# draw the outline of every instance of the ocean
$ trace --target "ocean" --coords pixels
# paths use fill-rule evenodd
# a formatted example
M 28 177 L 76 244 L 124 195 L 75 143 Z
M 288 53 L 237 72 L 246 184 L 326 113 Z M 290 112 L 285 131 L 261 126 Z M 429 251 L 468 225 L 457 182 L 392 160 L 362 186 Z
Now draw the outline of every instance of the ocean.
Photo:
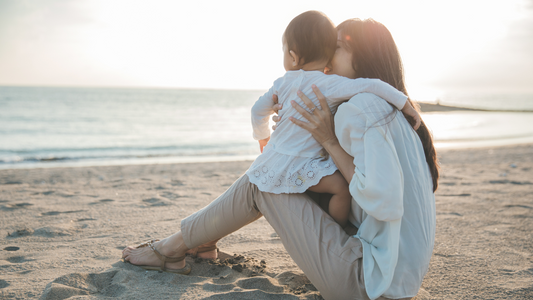
M 0 87 L 0 169 L 46 167 L 106 165 L 151 163 L 203 162 L 218 161 L 252 160 L 260 153 L 258 144 L 252 137 L 252 129 L 250 123 L 250 109 L 255 101 L 265 91 L 167 89 L 23 87 Z M 483 95 L 453 94 L 439 100 L 441 104 L 458 105 L 473 108 L 493 109 L 499 111 L 461 111 L 424 113 L 423 117 L 434 134 L 437 148 L 455 148 L 500 145 L 528 142 L 533 142 L 533 112 L 504 112 L 500 110 L 524 110 L 533 111 L 533 95 Z

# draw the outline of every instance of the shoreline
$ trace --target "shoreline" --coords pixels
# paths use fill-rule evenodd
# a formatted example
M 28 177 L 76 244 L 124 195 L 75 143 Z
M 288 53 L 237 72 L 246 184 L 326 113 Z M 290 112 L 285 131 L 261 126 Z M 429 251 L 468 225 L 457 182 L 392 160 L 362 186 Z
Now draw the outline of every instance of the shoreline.
M 77 168 L 100 167 L 112 167 L 144 165 L 190 164 L 214 163 L 233 162 L 253 162 L 258 155 L 218 156 L 205 156 L 173 157 L 175 156 L 165 157 L 150 157 L 139 159 L 124 159 L 84 161 L 68 162 L 43 162 L 27 164 L 5 165 L 0 165 L 0 171 L 7 170 L 53 169 L 56 168 Z M 487 148 L 521 146 L 533 144 L 533 137 L 527 137 L 496 139 L 463 141 L 461 140 L 435 141 L 435 145 L 437 152 L 459 150 L 481 150 Z
M 252 162 L 259 155 L 239 155 L 237 156 L 195 156 L 181 157 L 177 156 L 161 157 L 150 157 L 139 159 L 125 159 L 103 160 L 88 161 L 66 162 L 45 162 L 26 164 L 13 165 L 13 167 L 7 168 L 3 168 L 4 166 L 0 165 L 0 170 L 37 169 L 60 168 L 72 168 L 117 166 L 140 165 L 151 165 L 174 164 L 215 163 L 213 162 L 236 162 L 247 161 Z
M 78 149 L 71 149 L 65 146 L 54 146 L 35 137 L 28 136 L 29 140 L 25 143 L 36 143 L 35 149 L 27 149 L 25 145 L 20 146 L 14 136 L 12 141 L 8 134 L 5 149 L 1 151 L 0 164 L 0 170 L 11 169 L 51 168 L 60 167 L 83 167 L 113 165 L 159 164 L 254 160 L 259 154 L 255 142 L 247 138 L 238 139 L 239 148 L 229 144 L 209 150 L 182 152 L 181 148 L 177 146 L 161 152 L 157 147 L 153 149 L 149 147 L 145 149 L 136 142 L 120 148 L 112 145 L 107 148 L 100 143 L 90 143 Z M 533 143 L 533 132 L 522 125 L 533 121 L 533 113 L 525 112 L 517 113 L 499 112 L 427 103 L 420 103 L 424 119 L 436 137 L 435 144 L 438 149 L 453 148 L 474 148 Z M 202 150 L 202 146 L 193 143 L 198 150 Z M 147 140 L 139 136 L 138 139 L 149 144 Z M 204 134 L 212 131 L 203 131 L 198 134 Z M 161 145 L 169 145 L 173 142 L 166 142 Z M 500 129 L 493 124 L 501 124 Z M 179 145 L 181 140 L 177 139 Z
M 213 263 L 187 258 L 194 271 L 188 276 L 146 271 L 120 261 L 120 253 L 125 246 L 169 235 L 180 229 L 180 220 L 205 206 L 228 188 L 250 165 L 250 161 L 237 162 L 183 163 L 169 164 L 0 170 L 0 270 L 0 298 L 41 299 L 63 299 L 73 296 L 84 296 L 94 300 L 102 297 L 135 298 L 149 298 L 157 295 L 162 298 L 200 299 L 209 298 L 228 300 L 237 298 L 272 299 L 321 299 L 318 293 L 286 252 L 279 237 L 263 217 L 257 221 L 222 239 L 218 246 L 228 260 Z M 531 203 L 531 190 L 533 186 L 533 143 L 517 146 L 493 147 L 470 149 L 450 149 L 439 151 L 441 177 L 436 195 L 437 215 L 437 230 L 433 256 L 421 290 L 416 299 L 532 299 L 531 274 L 533 267 L 533 207 Z
M 428 112 L 437 112 L 460 111 L 470 111 L 493 112 L 512 112 L 529 113 L 533 112 L 533 110 L 515 110 L 493 109 L 489 109 L 469 107 L 465 107 L 449 105 L 443 105 L 439 103 L 416 102 L 420 107 L 421 112 L 425 113 Z

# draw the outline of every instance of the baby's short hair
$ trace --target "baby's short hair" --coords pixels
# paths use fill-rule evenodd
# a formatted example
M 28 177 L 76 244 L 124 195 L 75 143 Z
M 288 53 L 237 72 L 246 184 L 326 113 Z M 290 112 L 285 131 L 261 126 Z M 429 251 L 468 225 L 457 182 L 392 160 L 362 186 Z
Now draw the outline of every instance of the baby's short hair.
M 308 11 L 299 15 L 292 20 L 287 27 L 284 33 L 284 37 L 288 47 L 299 55 L 302 64 L 322 60 L 330 60 L 333 56 L 335 52 L 337 41 L 337 33 L 333 23 L 324 13 L 317 11 Z

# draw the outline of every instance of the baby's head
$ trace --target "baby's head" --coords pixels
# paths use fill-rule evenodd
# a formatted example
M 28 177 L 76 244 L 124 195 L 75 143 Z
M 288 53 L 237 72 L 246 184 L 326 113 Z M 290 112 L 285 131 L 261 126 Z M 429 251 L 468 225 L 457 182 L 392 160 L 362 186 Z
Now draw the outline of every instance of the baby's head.
M 284 66 L 286 70 L 295 70 L 302 69 L 303 66 L 312 63 L 317 63 L 325 66 L 331 59 L 335 53 L 337 42 L 337 33 L 334 25 L 330 19 L 323 13 L 316 11 L 307 11 L 297 16 L 290 22 L 285 31 L 283 37 L 284 61 Z

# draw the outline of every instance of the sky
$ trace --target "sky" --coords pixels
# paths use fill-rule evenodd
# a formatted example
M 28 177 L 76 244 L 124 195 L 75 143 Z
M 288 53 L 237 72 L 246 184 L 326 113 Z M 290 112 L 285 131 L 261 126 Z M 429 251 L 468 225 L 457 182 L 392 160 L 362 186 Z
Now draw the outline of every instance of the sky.
M 415 91 L 423 97 L 435 91 L 450 90 L 486 90 L 533 93 L 533 0 L 450 0 L 446 1 L 418 0 L 283 1 L 208 1 L 66 0 L 0 0 L 0 85 L 9 86 L 157 87 L 172 88 L 267 89 L 275 79 L 283 75 L 281 35 L 292 18 L 306 10 L 320 10 L 329 16 L 336 25 L 349 18 L 373 18 L 389 28 L 400 50 L 406 70 L 406 81 L 411 94 Z

